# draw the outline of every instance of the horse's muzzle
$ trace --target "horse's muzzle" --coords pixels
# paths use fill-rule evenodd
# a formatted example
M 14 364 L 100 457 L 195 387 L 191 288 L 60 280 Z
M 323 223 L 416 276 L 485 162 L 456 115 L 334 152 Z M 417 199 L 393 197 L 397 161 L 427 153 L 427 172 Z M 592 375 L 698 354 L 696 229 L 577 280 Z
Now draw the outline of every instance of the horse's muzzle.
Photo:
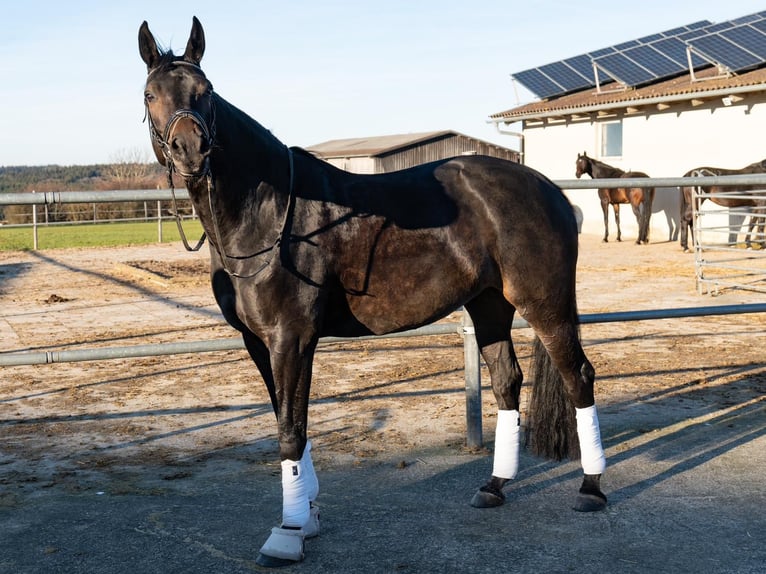
M 207 174 L 209 169 L 209 157 L 212 149 L 213 141 L 212 133 L 198 112 L 191 110 L 183 109 L 175 112 L 167 124 L 161 142 L 164 154 L 172 164 L 178 174 L 185 178 L 200 177 Z

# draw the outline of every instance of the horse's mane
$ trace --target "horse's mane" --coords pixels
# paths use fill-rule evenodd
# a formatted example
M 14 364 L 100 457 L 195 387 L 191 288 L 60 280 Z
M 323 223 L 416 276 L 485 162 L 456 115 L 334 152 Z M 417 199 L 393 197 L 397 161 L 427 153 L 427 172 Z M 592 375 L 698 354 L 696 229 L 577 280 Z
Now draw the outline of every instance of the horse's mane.
M 609 165 L 602 161 L 589 157 L 587 159 L 596 166 L 600 167 L 602 169 L 610 171 L 611 173 L 621 175 L 625 173 L 625 171 L 617 167 Z

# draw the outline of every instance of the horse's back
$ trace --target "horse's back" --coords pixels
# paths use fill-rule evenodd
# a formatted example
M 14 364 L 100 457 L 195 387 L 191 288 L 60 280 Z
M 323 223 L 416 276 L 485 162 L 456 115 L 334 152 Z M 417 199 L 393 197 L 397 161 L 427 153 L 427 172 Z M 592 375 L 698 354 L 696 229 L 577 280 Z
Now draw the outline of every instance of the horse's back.
M 409 328 L 432 321 L 490 288 L 501 292 L 513 305 L 530 311 L 547 298 L 573 300 L 577 251 L 577 225 L 572 206 L 560 188 L 538 172 L 516 163 L 483 156 L 461 156 L 379 176 L 346 178 L 354 193 L 370 200 L 368 216 L 354 221 L 355 236 L 344 235 L 332 254 L 350 314 L 372 332 L 380 333 Z

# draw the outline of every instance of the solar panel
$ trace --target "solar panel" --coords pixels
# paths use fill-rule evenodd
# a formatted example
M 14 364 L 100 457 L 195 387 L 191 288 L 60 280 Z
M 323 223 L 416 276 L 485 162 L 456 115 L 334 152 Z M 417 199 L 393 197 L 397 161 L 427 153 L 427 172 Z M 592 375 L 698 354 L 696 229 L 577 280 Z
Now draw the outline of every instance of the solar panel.
M 542 98 L 554 97 L 608 83 L 615 80 L 627 86 L 638 86 L 687 72 L 690 64 L 694 70 L 716 63 L 734 72 L 766 64 L 766 10 L 716 24 L 703 20 L 611 46 L 514 74 L 513 78 Z M 687 46 L 693 49 L 687 53 Z
M 591 56 L 587 54 L 583 54 L 575 57 L 564 60 L 565 63 L 585 77 L 587 78 L 589 83 L 587 87 L 593 87 L 594 72 L 593 63 Z M 599 81 L 600 84 L 611 82 L 612 80 L 602 72 L 598 71 Z
M 585 77 L 563 62 L 555 62 L 538 68 L 542 73 L 551 78 L 567 91 L 574 91 L 588 87 L 592 82 L 586 75 Z
M 641 44 L 647 44 L 656 41 L 665 37 L 662 33 L 658 33 L 640 38 L 637 41 Z
M 653 73 L 656 78 L 665 77 L 674 74 L 681 73 L 687 70 L 687 66 L 670 59 L 651 45 L 644 45 L 624 51 L 625 56 L 636 62 Z
M 720 32 L 723 37 L 757 56 L 762 60 L 766 60 L 766 34 L 755 28 L 747 25 Z
M 637 64 L 623 53 L 614 53 L 599 58 L 595 62 L 600 68 L 605 70 L 610 76 L 627 85 L 638 85 L 656 79 L 657 76 L 647 69 Z
M 667 57 L 680 65 L 685 67 L 687 65 L 686 48 L 686 44 L 678 38 L 671 37 L 660 40 L 650 45 L 655 49 L 659 51 Z M 699 63 L 705 63 L 701 59 Z
M 694 39 L 691 43 L 694 49 L 708 59 L 724 66 L 733 72 L 763 63 L 760 58 L 733 43 L 719 34 L 711 34 Z
M 629 48 L 640 45 L 640 42 L 637 40 L 630 40 L 632 41 L 623 42 L 614 46 L 617 52 L 618 51 L 622 51 L 628 48 Z
M 535 94 L 541 98 L 545 98 L 566 93 L 565 89 L 545 75 L 537 68 L 533 68 L 519 73 L 513 74 L 513 77 Z

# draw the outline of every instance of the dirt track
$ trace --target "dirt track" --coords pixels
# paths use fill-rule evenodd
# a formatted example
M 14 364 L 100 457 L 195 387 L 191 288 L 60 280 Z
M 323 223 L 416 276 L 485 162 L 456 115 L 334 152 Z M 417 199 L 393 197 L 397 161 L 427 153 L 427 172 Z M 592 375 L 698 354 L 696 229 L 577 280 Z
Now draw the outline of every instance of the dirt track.
M 44 493 L 134 495 L 158 495 L 192 487 L 196 480 L 250 470 L 271 473 L 278 484 L 273 416 L 258 374 L 243 351 L 152 358 L 0 368 L 0 510 L 13 513 Z M 234 337 L 235 333 L 221 321 L 208 286 L 205 255 L 187 254 L 178 244 L 147 247 L 19 253 L 0 252 L 0 352 L 36 351 Z M 484 457 L 464 451 L 463 354 L 459 337 L 448 336 L 325 345 L 317 354 L 309 425 L 319 472 L 381 464 L 403 469 L 426 463 L 418 452 Z M 604 431 L 613 456 L 640 445 L 658 431 L 656 405 L 661 401 L 664 420 L 711 416 L 729 409 L 760 404 L 766 390 L 766 366 L 761 349 L 766 315 L 757 314 L 583 326 L 585 349 L 597 371 L 597 399 L 610 427 Z M 580 313 L 762 302 L 764 294 L 733 291 L 714 297 L 696 295 L 692 256 L 682 253 L 677 244 L 602 244 L 596 236 L 582 236 L 578 283 Z M 484 374 L 484 441 L 491 446 L 495 406 Z M 517 350 L 525 368 L 529 332 L 518 331 Z

